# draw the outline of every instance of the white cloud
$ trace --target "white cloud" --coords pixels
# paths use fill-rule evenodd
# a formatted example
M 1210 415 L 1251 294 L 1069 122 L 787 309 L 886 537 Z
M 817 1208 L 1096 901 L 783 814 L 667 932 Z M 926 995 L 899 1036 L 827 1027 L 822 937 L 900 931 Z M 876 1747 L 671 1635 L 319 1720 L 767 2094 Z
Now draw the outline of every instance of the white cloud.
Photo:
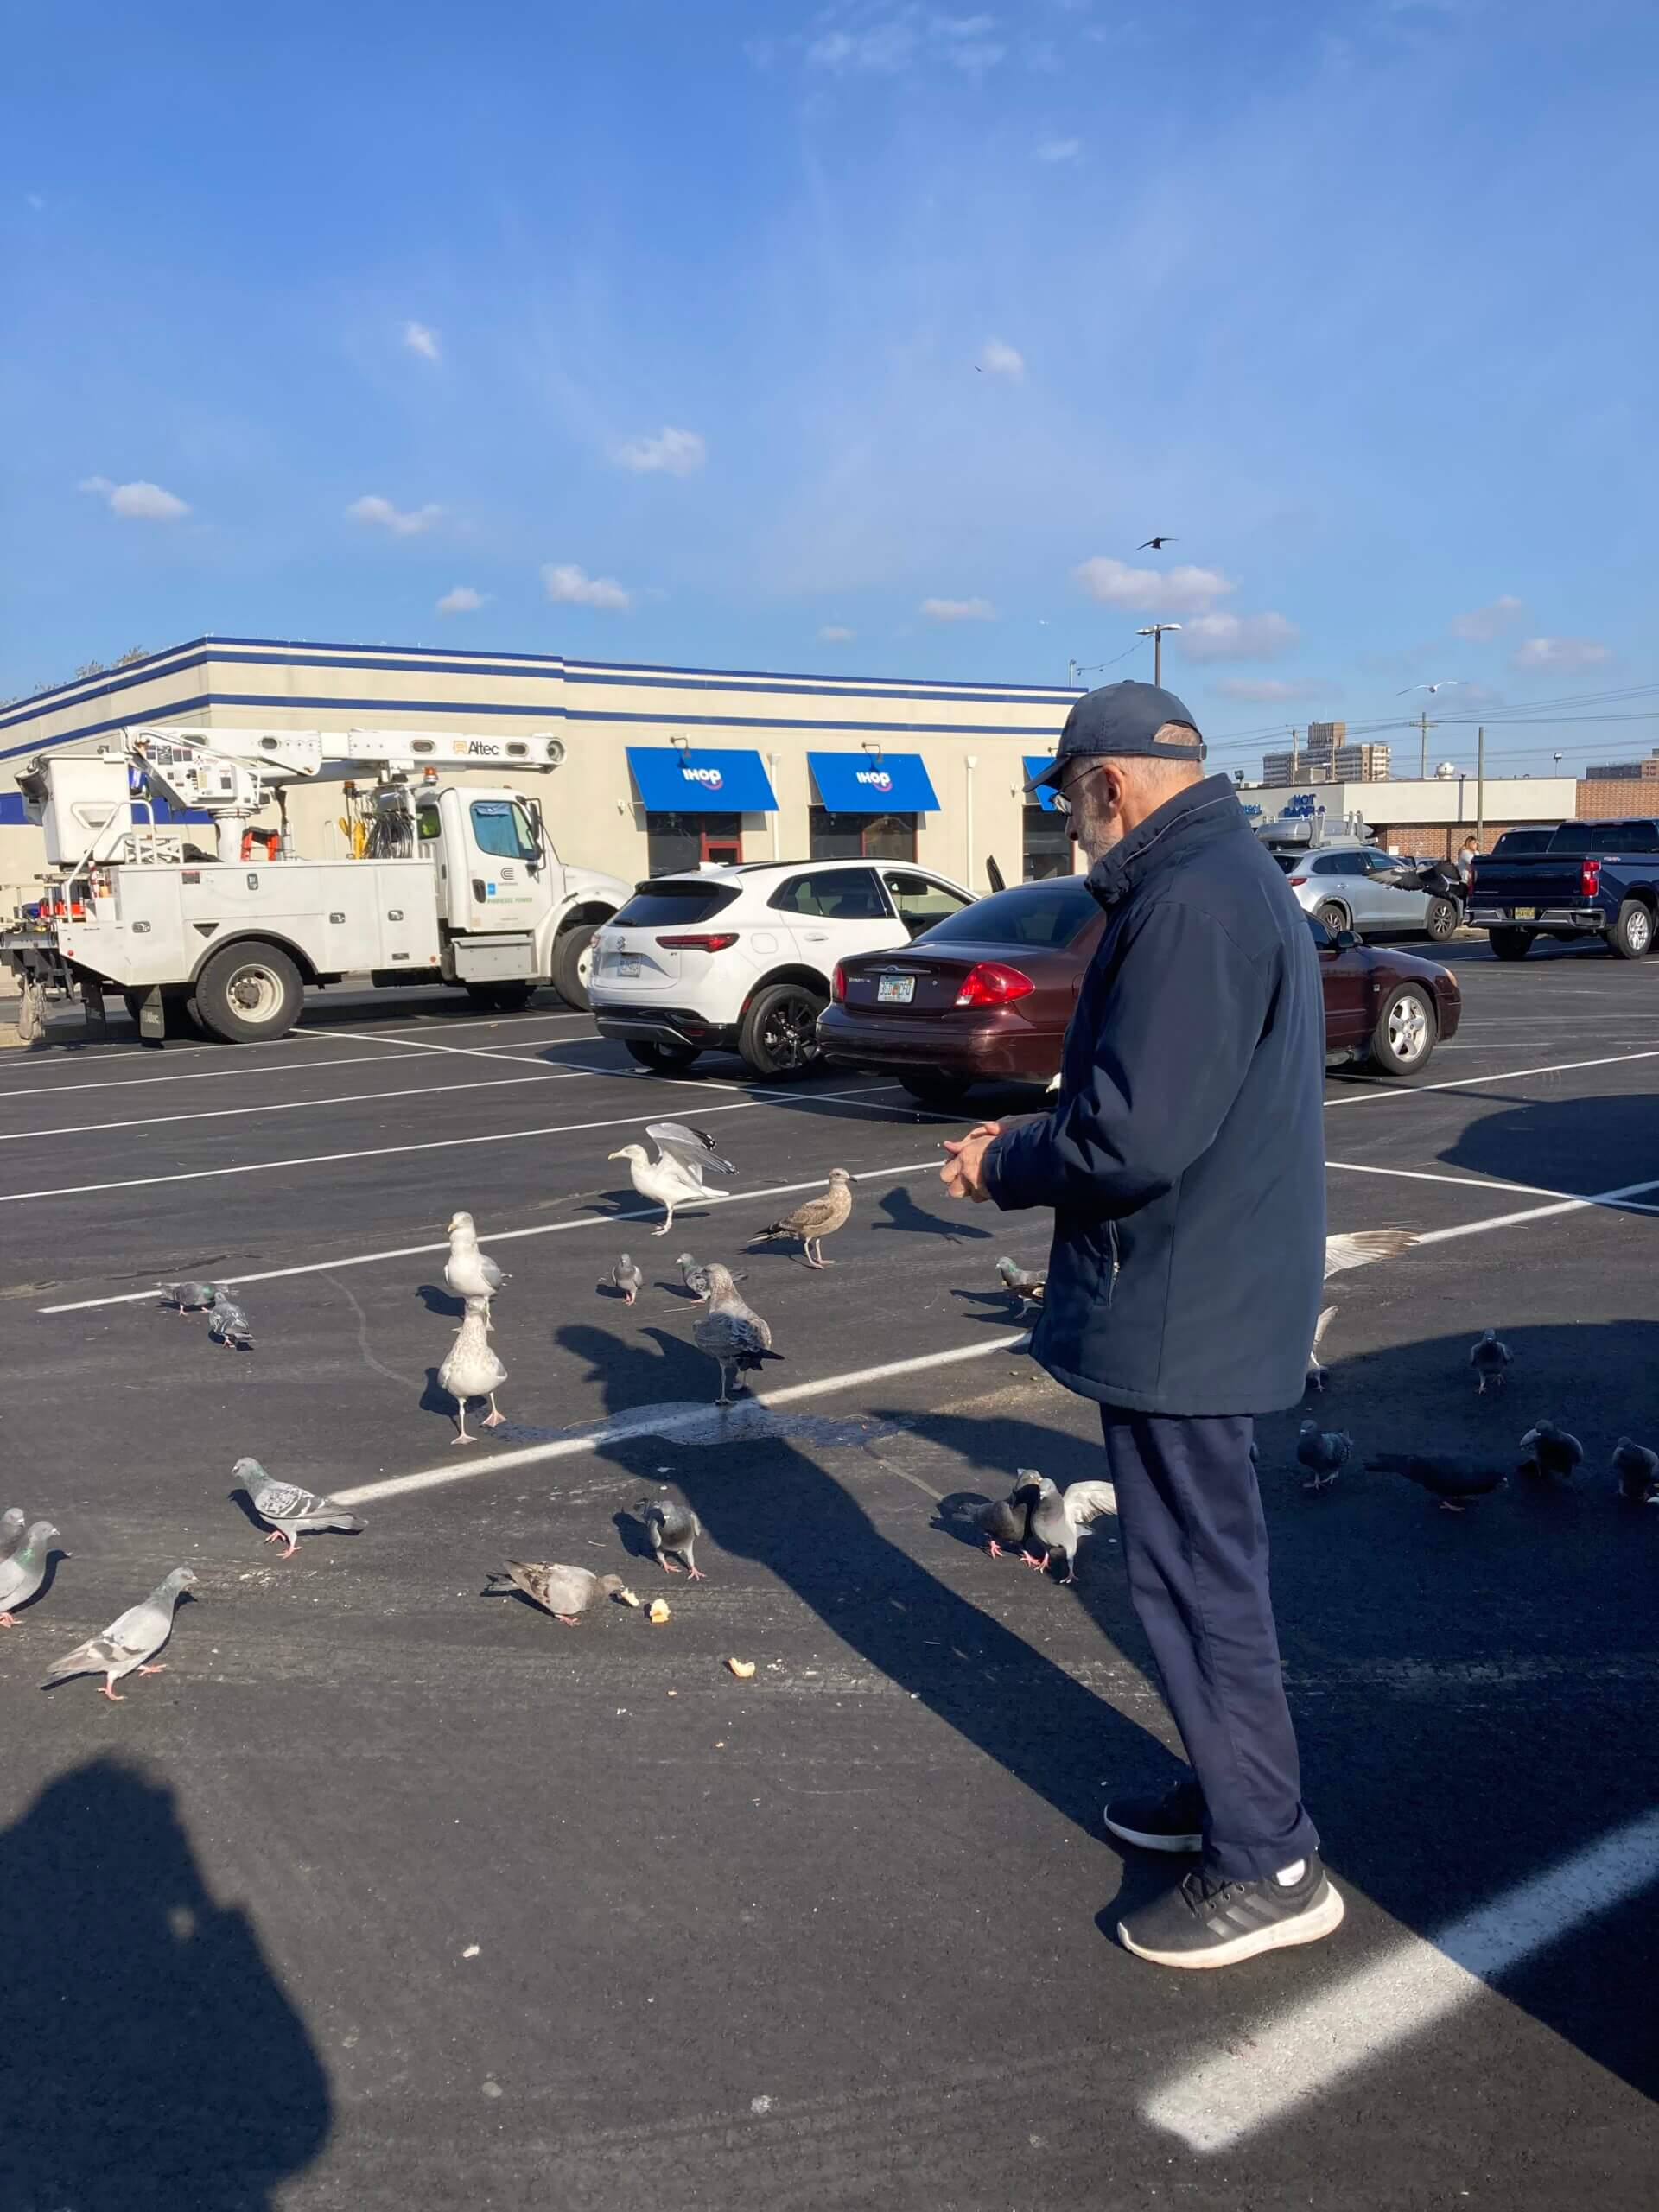
M 1198 613 L 1236 588 L 1236 582 L 1216 571 L 1179 563 L 1165 571 L 1135 567 L 1110 556 L 1096 556 L 1082 563 L 1074 573 L 1087 594 L 1103 605 L 1166 614 Z
M 960 72 L 977 81 L 1006 60 L 1007 48 L 989 41 L 971 41 L 954 43 L 946 48 L 946 59 Z
M 1524 604 L 1517 596 L 1504 594 L 1481 607 L 1455 616 L 1448 626 L 1451 634 L 1462 640 L 1479 643 L 1491 642 L 1523 617 L 1526 611 Z
M 996 29 L 996 19 L 987 12 L 958 16 L 926 11 L 913 0 L 907 0 L 880 20 L 869 20 L 874 10 L 861 10 L 852 27 L 827 31 L 805 46 L 806 67 L 844 76 L 857 73 L 900 75 L 926 52 L 929 60 L 940 60 L 977 80 L 1006 59 L 1007 48 L 988 35 Z
M 1274 611 L 1249 617 L 1224 612 L 1201 614 L 1185 624 L 1176 641 L 1184 658 L 1196 661 L 1242 658 L 1258 659 L 1274 658 L 1297 643 L 1300 635 L 1296 626 Z
M 1068 163 L 1076 160 L 1083 150 L 1080 138 L 1052 138 L 1039 142 L 1035 149 L 1036 159 L 1047 163 Z
M 989 621 L 996 619 L 996 609 L 991 602 L 982 597 L 957 600 L 929 596 L 921 602 L 919 612 L 928 620 L 938 622 Z
M 1016 381 L 1023 378 L 1026 368 L 1024 358 L 1015 347 L 999 339 L 994 337 L 987 340 L 979 357 L 979 366 L 988 373 Z
M 1513 664 L 1518 671 L 1567 674 L 1580 672 L 1608 662 L 1612 652 L 1607 645 L 1593 639 L 1576 637 L 1535 637 L 1519 645 L 1513 657 Z
M 900 18 L 856 34 L 833 32 L 816 40 L 806 48 L 806 65 L 842 75 L 858 72 L 897 75 L 908 67 L 916 52 L 919 37 L 912 23 Z
M 361 523 L 384 527 L 395 536 L 406 537 L 422 534 L 432 528 L 442 517 L 443 508 L 430 502 L 414 511 L 400 511 L 381 495 L 365 495 L 351 503 L 346 510 L 348 518 Z
M 490 595 L 481 594 L 471 587 L 457 586 L 436 601 L 435 611 L 442 615 L 451 615 L 478 611 L 486 604 Z
M 120 518 L 165 521 L 176 520 L 191 512 L 188 504 L 157 485 L 143 479 L 119 485 L 99 474 L 81 480 L 77 489 L 105 498 L 110 512 Z
M 441 358 L 438 334 L 429 327 L 412 319 L 404 324 L 403 342 L 406 347 L 434 363 L 437 363 Z
M 852 628 L 838 625 L 825 625 L 817 632 L 818 640 L 829 644 L 844 644 L 853 641 L 856 633 Z
M 1213 688 L 1218 696 L 1240 702 L 1262 704 L 1281 703 L 1317 696 L 1326 699 L 1332 696 L 1335 687 L 1329 684 L 1285 679 L 1236 677 L 1217 679 Z
M 602 611 L 626 612 L 631 608 L 633 596 L 613 578 L 589 577 L 577 563 L 543 563 L 541 572 L 548 599 L 556 603 L 584 606 Z
M 638 473 L 660 472 L 683 477 L 695 473 L 703 466 L 707 454 L 706 442 L 701 435 L 690 429 L 665 425 L 656 435 L 640 435 L 629 440 L 617 450 L 614 457 L 620 465 Z

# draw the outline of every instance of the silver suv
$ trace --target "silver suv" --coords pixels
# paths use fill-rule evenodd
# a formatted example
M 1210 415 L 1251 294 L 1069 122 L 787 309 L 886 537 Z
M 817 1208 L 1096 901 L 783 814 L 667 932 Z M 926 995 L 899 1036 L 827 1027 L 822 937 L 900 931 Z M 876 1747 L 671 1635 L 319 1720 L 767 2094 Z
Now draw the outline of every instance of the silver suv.
M 1442 890 L 1426 887 L 1422 866 L 1360 839 L 1341 838 L 1314 847 L 1268 847 L 1305 911 L 1319 918 L 1330 933 L 1350 930 L 1360 937 L 1422 931 L 1437 944 L 1451 939 L 1461 922 L 1459 900 Z

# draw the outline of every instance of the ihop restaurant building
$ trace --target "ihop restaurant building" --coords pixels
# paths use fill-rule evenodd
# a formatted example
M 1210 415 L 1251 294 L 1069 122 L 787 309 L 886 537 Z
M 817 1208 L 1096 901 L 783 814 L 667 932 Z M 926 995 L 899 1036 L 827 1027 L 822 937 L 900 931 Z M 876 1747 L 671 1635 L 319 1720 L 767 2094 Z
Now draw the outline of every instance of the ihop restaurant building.
M 1020 788 L 1033 763 L 1048 758 L 1076 692 L 1069 687 L 895 679 L 602 663 L 534 654 L 302 643 L 210 635 L 0 709 L 0 906 L 8 912 L 45 863 L 39 832 L 26 827 L 15 773 L 29 757 L 59 746 L 89 751 L 124 724 L 170 721 L 201 728 L 377 727 L 491 734 L 556 733 L 566 744 L 565 763 L 552 777 L 491 773 L 540 798 L 554 842 L 563 855 L 632 880 L 707 862 L 856 857 L 916 861 L 982 891 L 992 856 L 1008 882 L 1071 871 L 1062 819 L 1048 804 L 1026 805 Z M 337 785 L 292 791 L 289 814 L 302 853 L 321 859 L 346 850 Z

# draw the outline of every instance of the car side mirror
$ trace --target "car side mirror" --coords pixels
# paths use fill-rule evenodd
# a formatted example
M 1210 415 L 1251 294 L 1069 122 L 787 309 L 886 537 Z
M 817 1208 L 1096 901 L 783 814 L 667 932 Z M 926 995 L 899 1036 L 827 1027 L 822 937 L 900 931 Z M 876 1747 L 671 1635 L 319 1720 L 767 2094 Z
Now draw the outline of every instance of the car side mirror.
M 1350 928 L 1344 928 L 1333 933 L 1332 943 L 1340 953 L 1360 948 L 1363 941 L 1357 932 Z

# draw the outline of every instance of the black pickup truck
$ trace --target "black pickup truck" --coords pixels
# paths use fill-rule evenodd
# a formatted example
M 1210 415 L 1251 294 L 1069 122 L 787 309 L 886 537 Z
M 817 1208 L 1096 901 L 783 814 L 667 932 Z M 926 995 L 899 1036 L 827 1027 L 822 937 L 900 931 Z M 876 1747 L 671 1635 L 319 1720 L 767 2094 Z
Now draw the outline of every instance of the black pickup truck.
M 1617 957 L 1638 960 L 1653 948 L 1659 908 L 1659 819 L 1628 819 L 1605 822 L 1563 822 L 1550 830 L 1515 830 L 1502 836 L 1491 854 L 1476 857 L 1465 921 L 1469 926 L 1488 929 L 1494 955 L 1503 961 L 1523 958 L 1538 936 L 1565 939 L 1600 936 Z

